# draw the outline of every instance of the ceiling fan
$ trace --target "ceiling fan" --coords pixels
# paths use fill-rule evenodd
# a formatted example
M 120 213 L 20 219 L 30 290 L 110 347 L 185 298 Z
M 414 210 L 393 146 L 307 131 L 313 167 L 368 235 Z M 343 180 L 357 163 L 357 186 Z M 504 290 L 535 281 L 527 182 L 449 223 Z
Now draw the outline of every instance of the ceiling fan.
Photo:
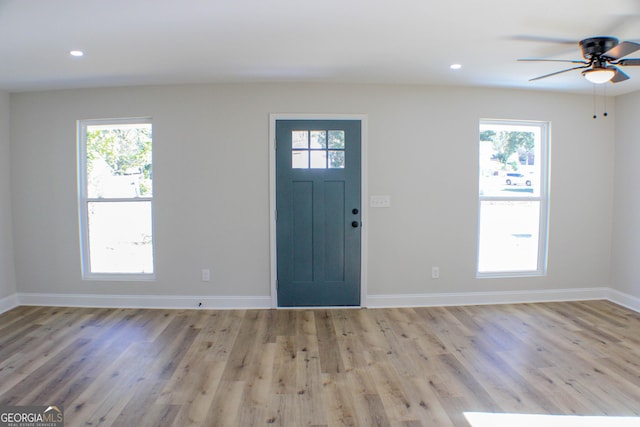
M 626 56 L 640 49 L 640 44 L 628 41 L 619 42 L 618 38 L 606 36 L 599 36 L 584 39 L 578 42 L 580 48 L 584 59 L 580 60 L 545 59 L 518 59 L 518 61 L 532 61 L 563 62 L 577 64 L 582 64 L 577 66 L 530 79 L 529 81 L 535 81 L 567 72 L 573 70 L 584 69 L 581 73 L 588 80 L 593 83 L 600 84 L 608 82 L 616 83 L 624 81 L 631 77 L 619 68 L 621 66 L 640 66 L 640 58 L 634 58 L 622 59 Z

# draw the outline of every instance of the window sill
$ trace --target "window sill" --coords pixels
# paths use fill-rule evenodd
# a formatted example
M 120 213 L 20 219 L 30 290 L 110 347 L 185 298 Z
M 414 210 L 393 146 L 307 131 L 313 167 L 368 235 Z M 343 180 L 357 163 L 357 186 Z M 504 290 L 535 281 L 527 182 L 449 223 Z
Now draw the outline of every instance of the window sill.
M 156 280 L 156 274 L 148 274 L 144 273 L 140 274 L 110 273 L 93 273 L 91 274 L 84 275 L 82 279 L 85 281 L 129 281 L 152 282 Z

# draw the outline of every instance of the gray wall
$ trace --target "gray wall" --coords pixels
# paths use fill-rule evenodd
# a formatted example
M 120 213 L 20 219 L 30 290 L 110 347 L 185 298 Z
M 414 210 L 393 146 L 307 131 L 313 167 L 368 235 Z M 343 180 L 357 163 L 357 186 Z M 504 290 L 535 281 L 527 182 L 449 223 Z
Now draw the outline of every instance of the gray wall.
M 640 126 L 638 122 L 638 113 L 640 109 L 640 92 L 616 98 L 618 114 L 616 116 L 615 199 L 613 235 L 612 268 L 612 285 L 616 290 L 640 299 L 640 145 Z
M 588 96 L 504 90 L 402 86 L 268 84 L 262 85 L 209 85 L 73 90 L 15 94 L 11 96 L 12 170 L 16 271 L 18 292 L 177 295 L 266 296 L 270 294 L 269 180 L 269 113 L 355 113 L 368 115 L 368 194 L 391 195 L 391 209 L 369 209 L 367 258 L 369 295 L 544 290 L 609 286 L 613 195 L 615 121 L 611 119 L 592 120 L 593 99 Z M 150 283 L 81 281 L 76 190 L 76 119 L 151 116 L 154 124 L 154 174 L 157 281 Z M 475 279 L 475 265 L 477 234 L 477 146 L 479 118 L 549 120 L 552 124 L 552 154 L 548 276 L 510 279 Z M 200 283 L 200 268 L 212 269 L 212 283 Z M 440 266 L 441 279 L 430 279 L 431 265 Z
M 15 294 L 16 290 L 14 263 L 11 210 L 10 167 L 10 96 L 7 92 L 0 91 L 0 299 Z

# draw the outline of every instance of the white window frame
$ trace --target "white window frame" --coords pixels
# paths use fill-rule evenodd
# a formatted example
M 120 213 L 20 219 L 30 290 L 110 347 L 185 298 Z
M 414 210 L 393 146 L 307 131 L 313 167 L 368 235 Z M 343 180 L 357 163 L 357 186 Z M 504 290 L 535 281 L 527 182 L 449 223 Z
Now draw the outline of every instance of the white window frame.
M 82 280 L 134 281 L 152 281 L 156 279 L 155 250 L 155 236 L 153 199 L 154 189 L 150 197 L 122 198 L 89 198 L 87 184 L 87 156 L 86 147 L 88 126 L 105 125 L 152 124 L 152 119 L 148 117 L 136 118 L 100 119 L 86 119 L 77 121 L 78 182 L 78 197 L 80 240 Z M 88 205 L 92 202 L 149 202 L 151 206 L 151 220 L 152 234 L 151 238 L 153 263 L 152 267 L 153 273 L 91 273 L 88 213 Z
M 487 119 L 480 119 L 478 129 L 482 125 L 532 126 L 538 127 L 540 131 L 540 188 L 537 195 L 512 197 L 506 196 L 485 196 L 478 193 L 478 220 L 476 266 L 476 278 L 483 278 L 545 276 L 547 271 L 548 245 L 549 195 L 550 156 L 551 134 L 551 122 L 538 121 Z M 484 201 L 512 201 L 521 202 L 526 201 L 539 202 L 540 209 L 539 218 L 538 249 L 537 266 L 535 270 L 524 270 L 483 272 L 479 272 L 481 217 L 481 206 Z

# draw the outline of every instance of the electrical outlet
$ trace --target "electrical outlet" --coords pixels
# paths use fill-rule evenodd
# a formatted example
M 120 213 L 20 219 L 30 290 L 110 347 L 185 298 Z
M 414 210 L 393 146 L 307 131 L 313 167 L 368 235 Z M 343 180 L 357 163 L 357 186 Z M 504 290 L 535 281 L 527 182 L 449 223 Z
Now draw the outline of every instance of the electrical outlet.
M 431 275 L 432 279 L 439 279 L 440 275 L 440 272 L 439 267 L 435 266 L 433 267 L 432 268 L 432 273 Z
M 210 269 L 202 269 L 201 272 L 201 280 L 204 282 L 209 282 L 211 277 L 210 274 Z

